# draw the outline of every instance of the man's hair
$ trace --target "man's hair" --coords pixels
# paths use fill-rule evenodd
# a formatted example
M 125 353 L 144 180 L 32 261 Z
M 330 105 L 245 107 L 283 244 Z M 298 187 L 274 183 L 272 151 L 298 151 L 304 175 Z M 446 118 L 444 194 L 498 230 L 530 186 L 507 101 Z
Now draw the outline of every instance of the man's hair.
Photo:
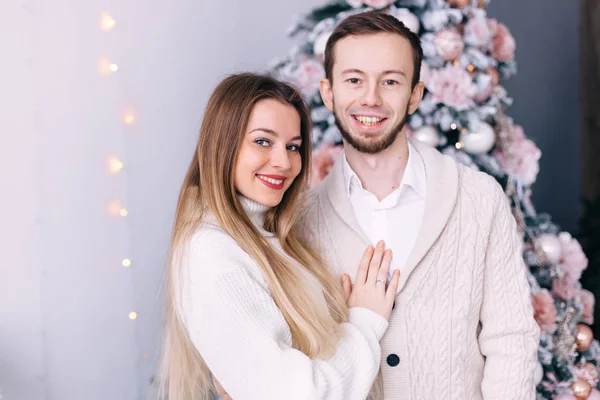
M 413 89 L 420 79 L 420 72 L 423 53 L 419 37 L 407 28 L 403 23 L 393 16 L 375 11 L 370 11 L 353 15 L 345 19 L 335 28 L 327 41 L 324 56 L 324 66 L 327 80 L 333 83 L 332 71 L 335 60 L 335 55 L 334 51 L 335 45 L 338 41 L 348 36 L 356 36 L 383 33 L 388 33 L 397 34 L 405 38 L 410 42 L 413 54 L 414 66 L 412 85 Z

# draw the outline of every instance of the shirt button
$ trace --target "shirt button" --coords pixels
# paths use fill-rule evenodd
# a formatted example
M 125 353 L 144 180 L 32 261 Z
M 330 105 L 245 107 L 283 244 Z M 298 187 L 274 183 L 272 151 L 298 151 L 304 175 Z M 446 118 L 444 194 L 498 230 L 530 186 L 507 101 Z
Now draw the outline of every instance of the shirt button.
M 389 366 L 394 367 L 398 365 L 400 361 L 399 357 L 395 354 L 390 354 L 387 358 L 387 362 Z

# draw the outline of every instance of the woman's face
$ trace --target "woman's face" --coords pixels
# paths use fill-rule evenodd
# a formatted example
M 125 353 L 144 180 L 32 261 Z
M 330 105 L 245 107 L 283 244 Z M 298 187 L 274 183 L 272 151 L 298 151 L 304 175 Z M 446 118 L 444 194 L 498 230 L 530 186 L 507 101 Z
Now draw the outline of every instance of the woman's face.
M 234 183 L 238 192 L 249 199 L 264 205 L 272 207 L 278 205 L 281 201 L 285 192 L 291 185 L 300 172 L 302 167 L 300 148 L 302 144 L 300 116 L 294 107 L 272 99 L 265 99 L 256 103 L 252 111 L 238 156 L 234 172 Z

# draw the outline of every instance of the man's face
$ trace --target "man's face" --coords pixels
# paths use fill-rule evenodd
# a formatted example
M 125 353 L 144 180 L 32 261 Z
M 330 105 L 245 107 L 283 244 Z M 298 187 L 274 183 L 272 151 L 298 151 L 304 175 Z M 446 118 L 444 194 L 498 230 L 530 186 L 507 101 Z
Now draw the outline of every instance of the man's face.
M 333 84 L 326 79 L 321 80 L 320 90 L 323 100 L 328 109 L 334 113 L 337 125 L 346 141 L 360 152 L 372 154 L 383 151 L 393 143 L 400 133 L 404 135 L 404 128 L 408 114 L 412 114 L 417 108 L 423 94 L 423 84 L 419 83 L 413 91 L 411 85 L 414 66 L 412 49 L 409 41 L 400 35 L 385 33 L 367 35 L 348 36 L 335 43 L 332 73 Z

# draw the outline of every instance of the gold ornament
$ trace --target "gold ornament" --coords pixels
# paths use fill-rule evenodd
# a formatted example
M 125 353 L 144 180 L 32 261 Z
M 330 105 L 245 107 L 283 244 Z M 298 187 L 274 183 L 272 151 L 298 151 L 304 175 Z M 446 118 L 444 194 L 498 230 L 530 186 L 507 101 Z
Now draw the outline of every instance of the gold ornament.
M 470 4 L 471 1 L 469 0 L 449 0 L 449 3 L 451 7 L 458 8 L 463 8 Z
M 583 324 L 577 324 L 575 331 L 575 339 L 578 351 L 583 351 L 588 349 L 592 343 L 594 336 L 592 330 L 587 325 Z
M 497 86 L 499 83 L 500 78 L 499 75 L 498 71 L 494 68 L 492 67 L 488 67 L 490 68 L 486 69 L 486 73 L 492 77 L 492 81 L 494 86 Z
M 589 395 L 591 394 L 592 388 L 590 384 L 586 380 L 579 379 L 571 384 L 571 389 L 575 398 L 579 400 L 584 400 L 588 399 Z

